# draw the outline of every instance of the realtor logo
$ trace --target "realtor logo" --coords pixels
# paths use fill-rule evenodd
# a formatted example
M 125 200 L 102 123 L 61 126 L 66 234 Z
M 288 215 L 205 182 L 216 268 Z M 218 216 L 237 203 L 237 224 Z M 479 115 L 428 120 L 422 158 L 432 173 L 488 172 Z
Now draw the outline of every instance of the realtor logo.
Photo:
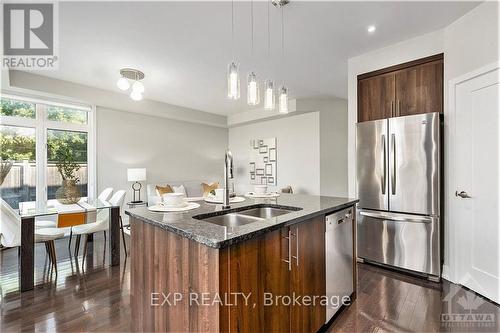
M 2 67 L 13 69 L 55 69 L 55 65 L 57 61 L 57 57 L 55 53 L 57 38 L 56 3 L 3 3 L 3 52 Z

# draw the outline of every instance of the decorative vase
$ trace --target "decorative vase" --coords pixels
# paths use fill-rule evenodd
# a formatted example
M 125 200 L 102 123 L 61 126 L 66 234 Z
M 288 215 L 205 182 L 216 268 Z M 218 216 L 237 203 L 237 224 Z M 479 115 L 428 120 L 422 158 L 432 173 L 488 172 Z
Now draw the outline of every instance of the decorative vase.
M 63 180 L 62 186 L 56 191 L 55 195 L 57 200 L 62 204 L 74 204 L 78 202 L 81 198 L 81 193 L 76 184 L 76 180 Z

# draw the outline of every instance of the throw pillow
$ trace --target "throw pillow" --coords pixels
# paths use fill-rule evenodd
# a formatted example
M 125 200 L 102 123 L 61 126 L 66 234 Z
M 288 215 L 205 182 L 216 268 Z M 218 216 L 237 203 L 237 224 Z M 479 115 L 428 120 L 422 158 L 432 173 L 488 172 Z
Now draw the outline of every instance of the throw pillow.
M 183 193 L 187 198 L 187 195 L 184 185 L 177 186 L 173 185 L 172 188 L 175 194 L 176 193 Z
M 158 196 L 162 196 L 164 194 L 168 193 L 172 193 L 174 192 L 170 185 L 167 184 L 166 186 L 162 186 L 158 185 L 155 186 Z
M 217 182 L 215 182 L 209 185 L 205 183 L 202 183 L 203 197 L 207 197 L 209 195 L 210 191 L 217 189 L 219 187 L 219 183 Z

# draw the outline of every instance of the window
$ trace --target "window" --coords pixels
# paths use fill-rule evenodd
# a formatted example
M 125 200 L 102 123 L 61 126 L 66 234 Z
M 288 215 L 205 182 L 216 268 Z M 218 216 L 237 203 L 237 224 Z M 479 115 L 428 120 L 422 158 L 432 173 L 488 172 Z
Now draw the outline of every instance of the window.
M 57 169 L 56 164 L 62 152 L 69 152 L 80 167 L 76 173 L 79 188 L 83 197 L 89 196 L 93 187 L 92 175 L 94 166 L 88 160 L 95 161 L 90 144 L 92 136 L 92 108 L 69 104 L 53 103 L 48 101 L 9 95 L 1 95 L 0 100 L 0 157 L 4 165 L 11 167 L 0 187 L 0 197 L 14 208 L 18 208 L 20 202 L 31 202 L 40 206 L 50 199 L 55 199 L 55 192 L 62 184 L 62 178 Z
M 12 99 L 2 98 L 0 105 L 0 115 L 5 116 L 18 117 L 29 118 L 34 119 L 36 114 L 35 108 L 35 104 Z
M 80 110 L 74 109 L 55 106 L 47 106 L 47 119 L 52 121 L 56 121 L 72 123 L 79 124 L 87 124 L 87 116 L 88 112 Z
M 0 125 L 0 157 L 2 161 L 10 161 L 10 170 L 6 175 L 0 187 L 0 195 L 8 204 L 17 209 L 20 202 L 27 201 L 35 201 L 36 197 L 36 147 L 35 128 L 20 127 Z
M 71 152 L 76 162 L 80 167 L 76 173 L 76 176 L 78 180 L 77 184 L 83 197 L 87 196 L 88 179 L 87 164 L 87 149 L 88 142 L 87 138 L 88 134 L 84 132 L 77 132 L 58 130 L 53 130 L 49 129 L 47 133 L 47 195 L 48 199 L 55 199 L 55 193 L 62 184 L 62 178 L 57 169 L 56 163 L 59 159 L 58 157 L 61 152 L 67 151 Z

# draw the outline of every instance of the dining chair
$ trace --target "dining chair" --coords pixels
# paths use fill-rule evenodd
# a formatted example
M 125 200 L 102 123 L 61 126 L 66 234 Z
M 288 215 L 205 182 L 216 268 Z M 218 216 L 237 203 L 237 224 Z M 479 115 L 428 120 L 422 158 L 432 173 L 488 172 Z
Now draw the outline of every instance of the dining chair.
M 84 249 L 84 256 L 85 258 L 87 247 L 88 239 L 88 235 L 103 231 L 105 243 L 106 247 L 106 232 L 109 228 L 109 211 L 105 209 L 101 210 L 97 213 L 96 222 L 84 224 L 77 226 L 73 227 L 73 234 L 77 236 L 77 242 L 76 255 L 78 255 L 81 236 L 85 236 Z M 126 191 L 124 190 L 120 190 L 115 192 L 111 198 L 107 201 L 113 206 L 117 206 L 121 208 L 124 202 Z M 123 243 L 124 243 L 125 255 L 127 255 L 127 251 L 125 241 L 125 237 L 121 215 L 119 217 Z
M 109 201 L 107 200 L 111 197 L 113 190 L 113 188 L 111 187 L 107 187 L 109 188 L 106 188 L 99 194 L 98 199 L 102 201 Z
M 87 215 L 86 212 L 73 212 L 71 213 L 59 213 L 57 217 L 57 227 L 63 230 L 67 230 L 69 227 L 69 236 L 68 249 L 71 257 L 71 245 L 74 232 L 74 227 L 77 226 L 86 224 Z
M 3 247 L 20 247 L 21 243 L 21 219 L 14 209 L 2 199 L 0 199 L 0 208 L 1 214 L 0 219 L 1 227 L 0 242 Z M 52 267 L 54 267 L 57 275 L 57 262 L 54 240 L 64 237 L 64 233 L 61 229 L 49 227 L 40 228 L 40 227 L 35 229 L 35 243 L 45 243 L 46 252 L 50 260 Z

